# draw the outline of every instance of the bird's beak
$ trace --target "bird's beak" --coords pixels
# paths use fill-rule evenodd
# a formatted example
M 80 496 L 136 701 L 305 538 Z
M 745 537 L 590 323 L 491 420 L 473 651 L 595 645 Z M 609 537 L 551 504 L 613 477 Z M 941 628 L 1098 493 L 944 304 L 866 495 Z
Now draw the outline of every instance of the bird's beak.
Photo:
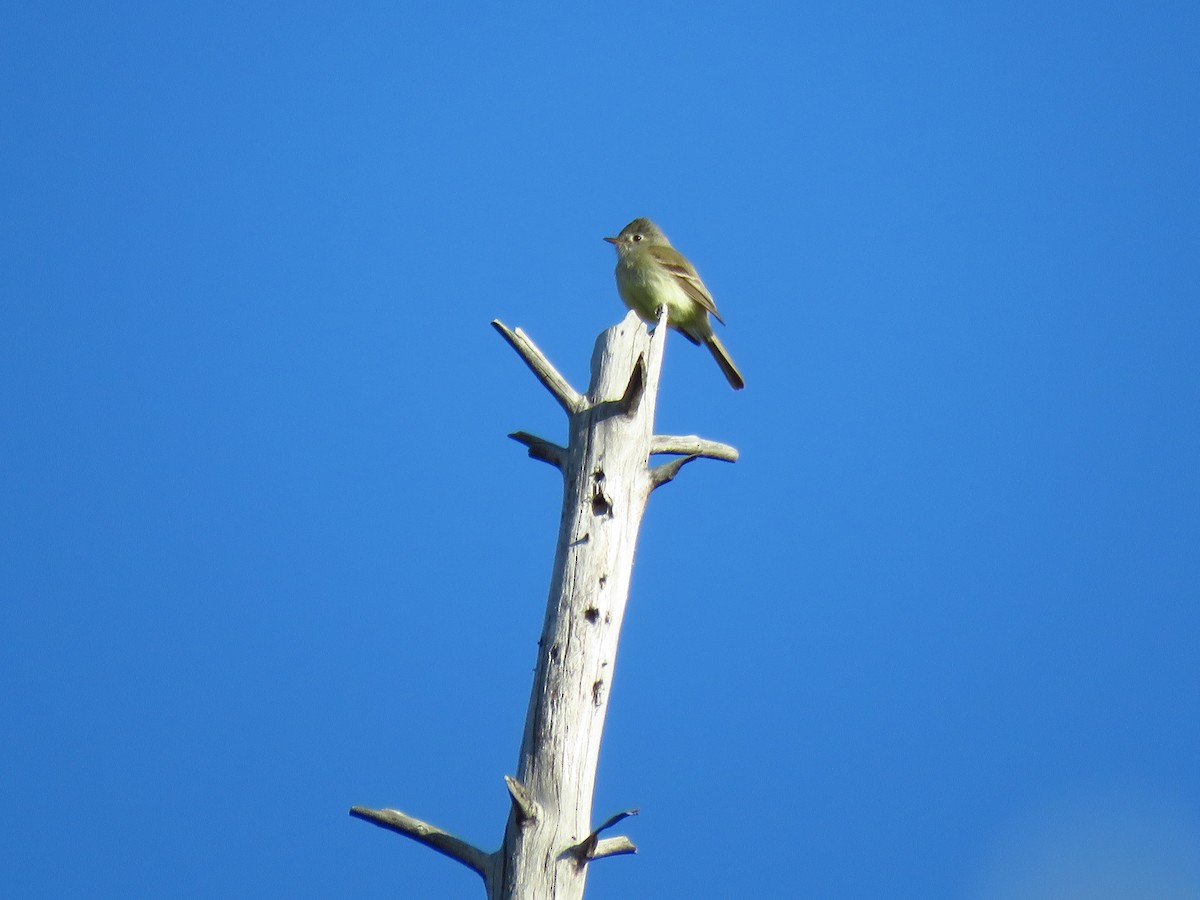
M 617 245 L 621 243 L 621 239 L 617 237 L 604 237 L 603 240 L 612 244 Z

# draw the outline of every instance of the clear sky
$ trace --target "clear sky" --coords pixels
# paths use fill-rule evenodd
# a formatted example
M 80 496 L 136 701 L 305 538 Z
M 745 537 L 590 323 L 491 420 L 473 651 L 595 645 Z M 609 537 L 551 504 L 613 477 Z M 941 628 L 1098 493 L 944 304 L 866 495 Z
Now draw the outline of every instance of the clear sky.
M 658 429 L 736 444 L 739 463 L 697 462 L 652 498 L 642 536 L 602 757 L 594 820 L 635 805 L 642 815 L 621 824 L 641 853 L 596 864 L 588 897 L 918 897 L 922 898 L 1195 897 L 1200 893 L 1200 14 L 1196 3 L 701 3 L 24 3 L 8 9 L 0 39 L 0 879 L 10 897 L 483 897 L 473 874 L 413 843 L 347 817 L 350 805 L 395 806 L 493 849 L 508 811 L 502 776 L 514 772 L 559 513 L 559 478 L 504 436 L 519 428 L 563 439 L 561 412 L 487 323 L 521 326 L 581 389 L 595 335 L 621 318 L 606 235 L 649 215 L 697 265 L 728 322 L 721 335 L 749 384 L 735 395 L 707 355 L 675 337 L 668 343 Z

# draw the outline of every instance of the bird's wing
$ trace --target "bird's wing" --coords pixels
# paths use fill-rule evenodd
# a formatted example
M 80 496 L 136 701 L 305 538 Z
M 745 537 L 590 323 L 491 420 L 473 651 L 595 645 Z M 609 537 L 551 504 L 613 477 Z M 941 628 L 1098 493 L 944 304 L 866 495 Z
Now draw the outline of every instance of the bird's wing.
M 688 295 L 724 325 L 723 320 L 719 314 L 711 295 L 696 271 L 688 264 L 660 258 L 660 264 L 677 279 Z

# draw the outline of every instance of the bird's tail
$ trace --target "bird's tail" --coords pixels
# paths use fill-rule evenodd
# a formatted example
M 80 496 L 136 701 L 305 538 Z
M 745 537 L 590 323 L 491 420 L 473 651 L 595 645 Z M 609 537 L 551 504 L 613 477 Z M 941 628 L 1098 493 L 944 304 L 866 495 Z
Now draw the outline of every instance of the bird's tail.
M 727 379 L 731 387 L 735 390 L 742 390 L 745 386 L 743 377 L 735 365 L 720 341 L 713 333 L 704 338 L 706 345 Z

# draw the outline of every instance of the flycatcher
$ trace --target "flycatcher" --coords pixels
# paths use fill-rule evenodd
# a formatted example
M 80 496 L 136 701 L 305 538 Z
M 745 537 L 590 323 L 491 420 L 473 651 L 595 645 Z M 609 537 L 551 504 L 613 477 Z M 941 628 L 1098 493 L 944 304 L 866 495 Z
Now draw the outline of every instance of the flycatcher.
M 667 306 L 669 326 L 677 330 L 694 344 L 703 343 L 709 350 L 734 390 L 744 389 L 743 378 L 714 332 L 709 317 L 709 313 L 724 325 L 712 297 L 692 264 L 671 245 L 664 233 L 648 218 L 636 218 L 616 236 L 603 238 L 615 246 L 618 257 L 615 273 L 618 290 L 624 304 L 646 322 L 655 323 L 660 306 Z

